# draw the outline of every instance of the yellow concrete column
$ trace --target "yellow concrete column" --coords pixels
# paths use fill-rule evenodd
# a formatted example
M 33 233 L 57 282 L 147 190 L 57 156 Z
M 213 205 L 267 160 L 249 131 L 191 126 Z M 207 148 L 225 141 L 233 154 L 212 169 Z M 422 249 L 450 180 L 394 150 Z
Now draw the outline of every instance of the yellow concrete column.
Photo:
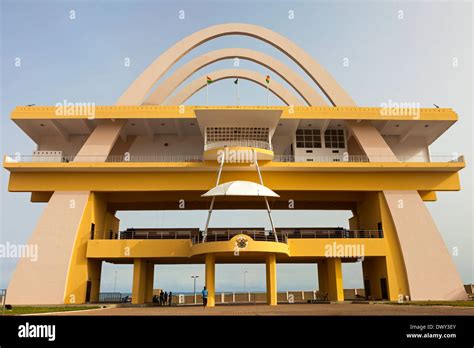
M 146 267 L 146 283 L 145 298 L 145 302 L 148 303 L 152 303 L 153 298 L 154 278 L 154 269 L 155 265 L 151 262 L 148 261 Z
M 381 298 L 380 283 L 380 278 L 387 278 L 388 286 L 388 293 L 390 301 L 397 301 L 399 294 L 404 295 L 410 294 L 409 290 L 405 265 L 402 252 L 397 235 L 397 231 L 390 212 L 382 192 L 376 192 L 372 193 L 366 193 L 363 201 L 358 202 L 357 207 L 357 213 L 360 230 L 380 229 L 379 223 L 382 223 L 383 237 L 386 247 L 386 254 L 382 269 L 383 277 L 379 274 L 378 279 L 372 275 L 376 274 L 370 271 L 372 267 L 369 262 L 364 262 L 367 266 L 363 266 L 364 280 L 369 280 L 372 296 L 372 298 Z M 383 263 L 377 262 L 378 266 Z
M 88 270 L 89 280 L 91 281 L 90 300 L 91 303 L 95 303 L 99 301 L 100 286 L 101 274 L 102 261 L 100 260 L 88 260 L 87 264 L 88 266 Z
M 328 283 L 327 260 L 321 260 L 323 261 L 318 262 L 317 266 L 318 268 L 318 275 L 319 293 L 324 294 L 329 294 Z
M 134 262 L 133 280 L 132 297 L 132 304 L 141 304 L 145 303 L 146 286 L 147 280 L 146 274 L 147 268 L 147 261 L 143 259 L 135 259 Z
M 276 271 L 276 254 L 266 254 L 266 282 L 267 304 L 270 305 L 277 305 L 277 294 Z
M 213 254 L 206 254 L 205 261 L 205 281 L 206 287 L 208 291 L 208 298 L 207 307 L 211 307 L 215 306 L 215 255 Z
M 340 258 L 329 258 L 326 260 L 327 266 L 328 284 L 328 288 L 329 300 L 334 301 L 343 301 L 344 299 L 343 285 L 342 274 L 342 264 Z

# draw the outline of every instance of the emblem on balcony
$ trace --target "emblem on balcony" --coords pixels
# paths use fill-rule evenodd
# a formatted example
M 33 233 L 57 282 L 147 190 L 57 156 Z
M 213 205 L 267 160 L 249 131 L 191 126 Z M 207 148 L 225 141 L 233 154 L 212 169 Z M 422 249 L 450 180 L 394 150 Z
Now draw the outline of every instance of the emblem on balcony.
M 237 248 L 242 249 L 246 248 L 248 245 L 248 239 L 245 237 L 241 236 L 236 239 L 236 246 Z

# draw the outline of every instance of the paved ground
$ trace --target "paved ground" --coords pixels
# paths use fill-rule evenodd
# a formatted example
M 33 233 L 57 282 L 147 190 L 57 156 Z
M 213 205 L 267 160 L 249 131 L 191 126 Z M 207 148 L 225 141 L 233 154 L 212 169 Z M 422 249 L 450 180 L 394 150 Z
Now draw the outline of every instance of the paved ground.
M 54 315 L 68 316 L 69 315 L 100 315 L 104 316 L 127 315 L 219 315 L 217 316 L 228 315 L 232 316 L 239 315 L 307 315 L 311 316 L 320 315 L 331 315 L 335 316 L 342 315 L 474 315 L 474 307 L 430 306 L 402 305 L 376 304 L 357 304 L 343 303 L 341 304 L 282 304 L 275 307 L 264 305 L 224 305 L 211 308 L 207 308 L 191 306 L 169 307 L 130 307 L 110 308 L 95 310 L 80 311 L 72 313 L 64 312 L 54 313 Z

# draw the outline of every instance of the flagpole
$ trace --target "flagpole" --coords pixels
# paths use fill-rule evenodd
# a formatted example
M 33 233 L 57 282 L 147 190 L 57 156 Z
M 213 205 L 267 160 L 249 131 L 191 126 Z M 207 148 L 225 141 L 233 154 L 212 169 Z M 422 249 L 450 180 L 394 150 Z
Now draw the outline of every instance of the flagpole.
M 239 101 L 240 97 L 239 92 L 239 83 L 237 79 L 237 106 L 239 106 Z
M 206 82 L 206 104 L 208 107 L 209 103 L 209 84 L 210 83 Z
M 269 106 L 269 83 L 267 83 L 267 106 Z

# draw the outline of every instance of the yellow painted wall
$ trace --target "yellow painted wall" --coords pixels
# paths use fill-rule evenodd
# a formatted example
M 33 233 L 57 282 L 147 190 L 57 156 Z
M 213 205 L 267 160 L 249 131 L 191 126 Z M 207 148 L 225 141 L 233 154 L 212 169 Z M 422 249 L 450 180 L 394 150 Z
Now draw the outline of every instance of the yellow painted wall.
M 399 295 L 405 295 L 403 296 L 410 295 L 407 275 L 402 252 L 398 238 L 396 229 L 388 207 L 382 193 L 378 194 L 381 212 L 384 234 L 387 247 L 387 256 L 386 263 L 389 280 L 389 292 L 390 300 L 394 301 L 397 300 Z
M 165 172 L 11 172 L 8 191 L 54 191 L 58 190 L 79 191 L 169 191 L 180 189 L 184 191 L 189 190 L 207 190 L 215 186 L 216 171 L 205 171 Z M 460 190 L 458 174 L 449 172 L 322 172 L 296 171 L 287 172 L 281 171 L 269 172 L 263 171 L 262 174 L 265 185 L 274 190 L 305 191 L 311 190 L 354 191 L 409 190 Z M 237 180 L 258 181 L 255 171 L 223 171 L 221 182 Z
M 89 198 L 78 229 L 72 255 L 69 266 L 65 295 L 65 304 L 84 303 L 86 299 L 87 280 L 92 280 L 92 285 L 91 300 L 98 296 L 100 284 L 97 284 L 97 279 L 100 279 L 100 267 L 95 259 L 90 265 L 88 265 L 87 252 L 87 244 L 90 239 L 91 223 L 95 223 L 95 230 L 99 236 L 104 228 L 106 203 L 101 194 L 94 193 L 90 193 Z
M 167 258 L 186 259 L 196 255 L 203 255 L 209 253 L 234 253 L 235 249 L 235 241 L 205 243 L 192 246 L 189 240 L 154 240 L 89 240 L 87 244 L 87 258 L 110 259 L 151 258 Z M 365 256 L 385 256 L 387 252 L 386 249 L 386 242 L 382 239 L 352 238 L 350 239 L 288 239 L 288 245 L 283 243 L 265 242 L 251 242 L 247 248 L 239 250 L 240 255 L 245 255 L 246 252 L 256 253 L 274 253 L 286 255 L 293 257 L 325 257 L 327 248 L 334 250 L 333 244 L 344 246 L 364 245 Z M 348 254 L 347 257 L 354 256 Z
M 363 201 L 359 202 L 357 209 L 357 215 L 359 223 L 359 228 L 363 230 L 368 229 L 378 229 L 377 225 L 380 221 L 382 224 L 382 229 L 384 233 L 384 238 L 380 240 L 385 244 L 384 249 L 384 254 L 378 255 L 372 255 L 367 253 L 366 256 L 382 256 L 386 255 L 386 265 L 388 276 L 388 289 L 390 300 L 397 300 L 399 294 L 408 294 L 408 290 L 405 267 L 403 262 L 403 258 L 394 226 L 386 205 L 380 192 L 376 193 L 366 193 Z
M 365 238 L 355 238 L 345 239 L 341 238 L 327 239 L 323 238 L 317 239 L 296 239 L 289 239 L 288 244 L 291 257 L 325 257 L 327 250 L 331 251 L 336 250 L 339 245 L 343 247 L 348 246 L 363 246 L 364 248 L 365 255 L 372 256 L 384 256 L 386 253 L 386 244 L 383 239 L 375 238 L 371 239 Z M 352 252 L 351 250 L 347 249 L 347 251 Z M 334 243 L 336 243 L 336 247 L 334 247 Z M 352 255 L 347 255 L 345 256 L 349 257 Z
M 112 239 L 116 238 L 115 237 L 115 234 L 119 232 L 119 228 L 120 220 L 112 213 L 108 211 L 106 212 L 105 221 L 104 232 L 103 239 L 110 239 L 110 232 L 111 230 L 113 234 Z
M 191 256 L 191 242 L 188 240 L 148 240 L 131 239 L 127 240 L 89 240 L 87 248 L 87 257 L 90 258 L 118 258 L 117 259 L 165 257 L 178 258 L 187 258 Z
M 385 277 L 387 280 L 387 285 L 391 282 L 388 276 L 385 257 L 369 257 L 364 260 L 362 264 L 363 272 L 363 276 L 364 280 L 368 280 L 370 283 L 371 295 L 371 299 L 377 300 L 381 300 L 382 298 L 381 284 L 380 279 Z M 389 295 L 390 297 L 390 290 Z

